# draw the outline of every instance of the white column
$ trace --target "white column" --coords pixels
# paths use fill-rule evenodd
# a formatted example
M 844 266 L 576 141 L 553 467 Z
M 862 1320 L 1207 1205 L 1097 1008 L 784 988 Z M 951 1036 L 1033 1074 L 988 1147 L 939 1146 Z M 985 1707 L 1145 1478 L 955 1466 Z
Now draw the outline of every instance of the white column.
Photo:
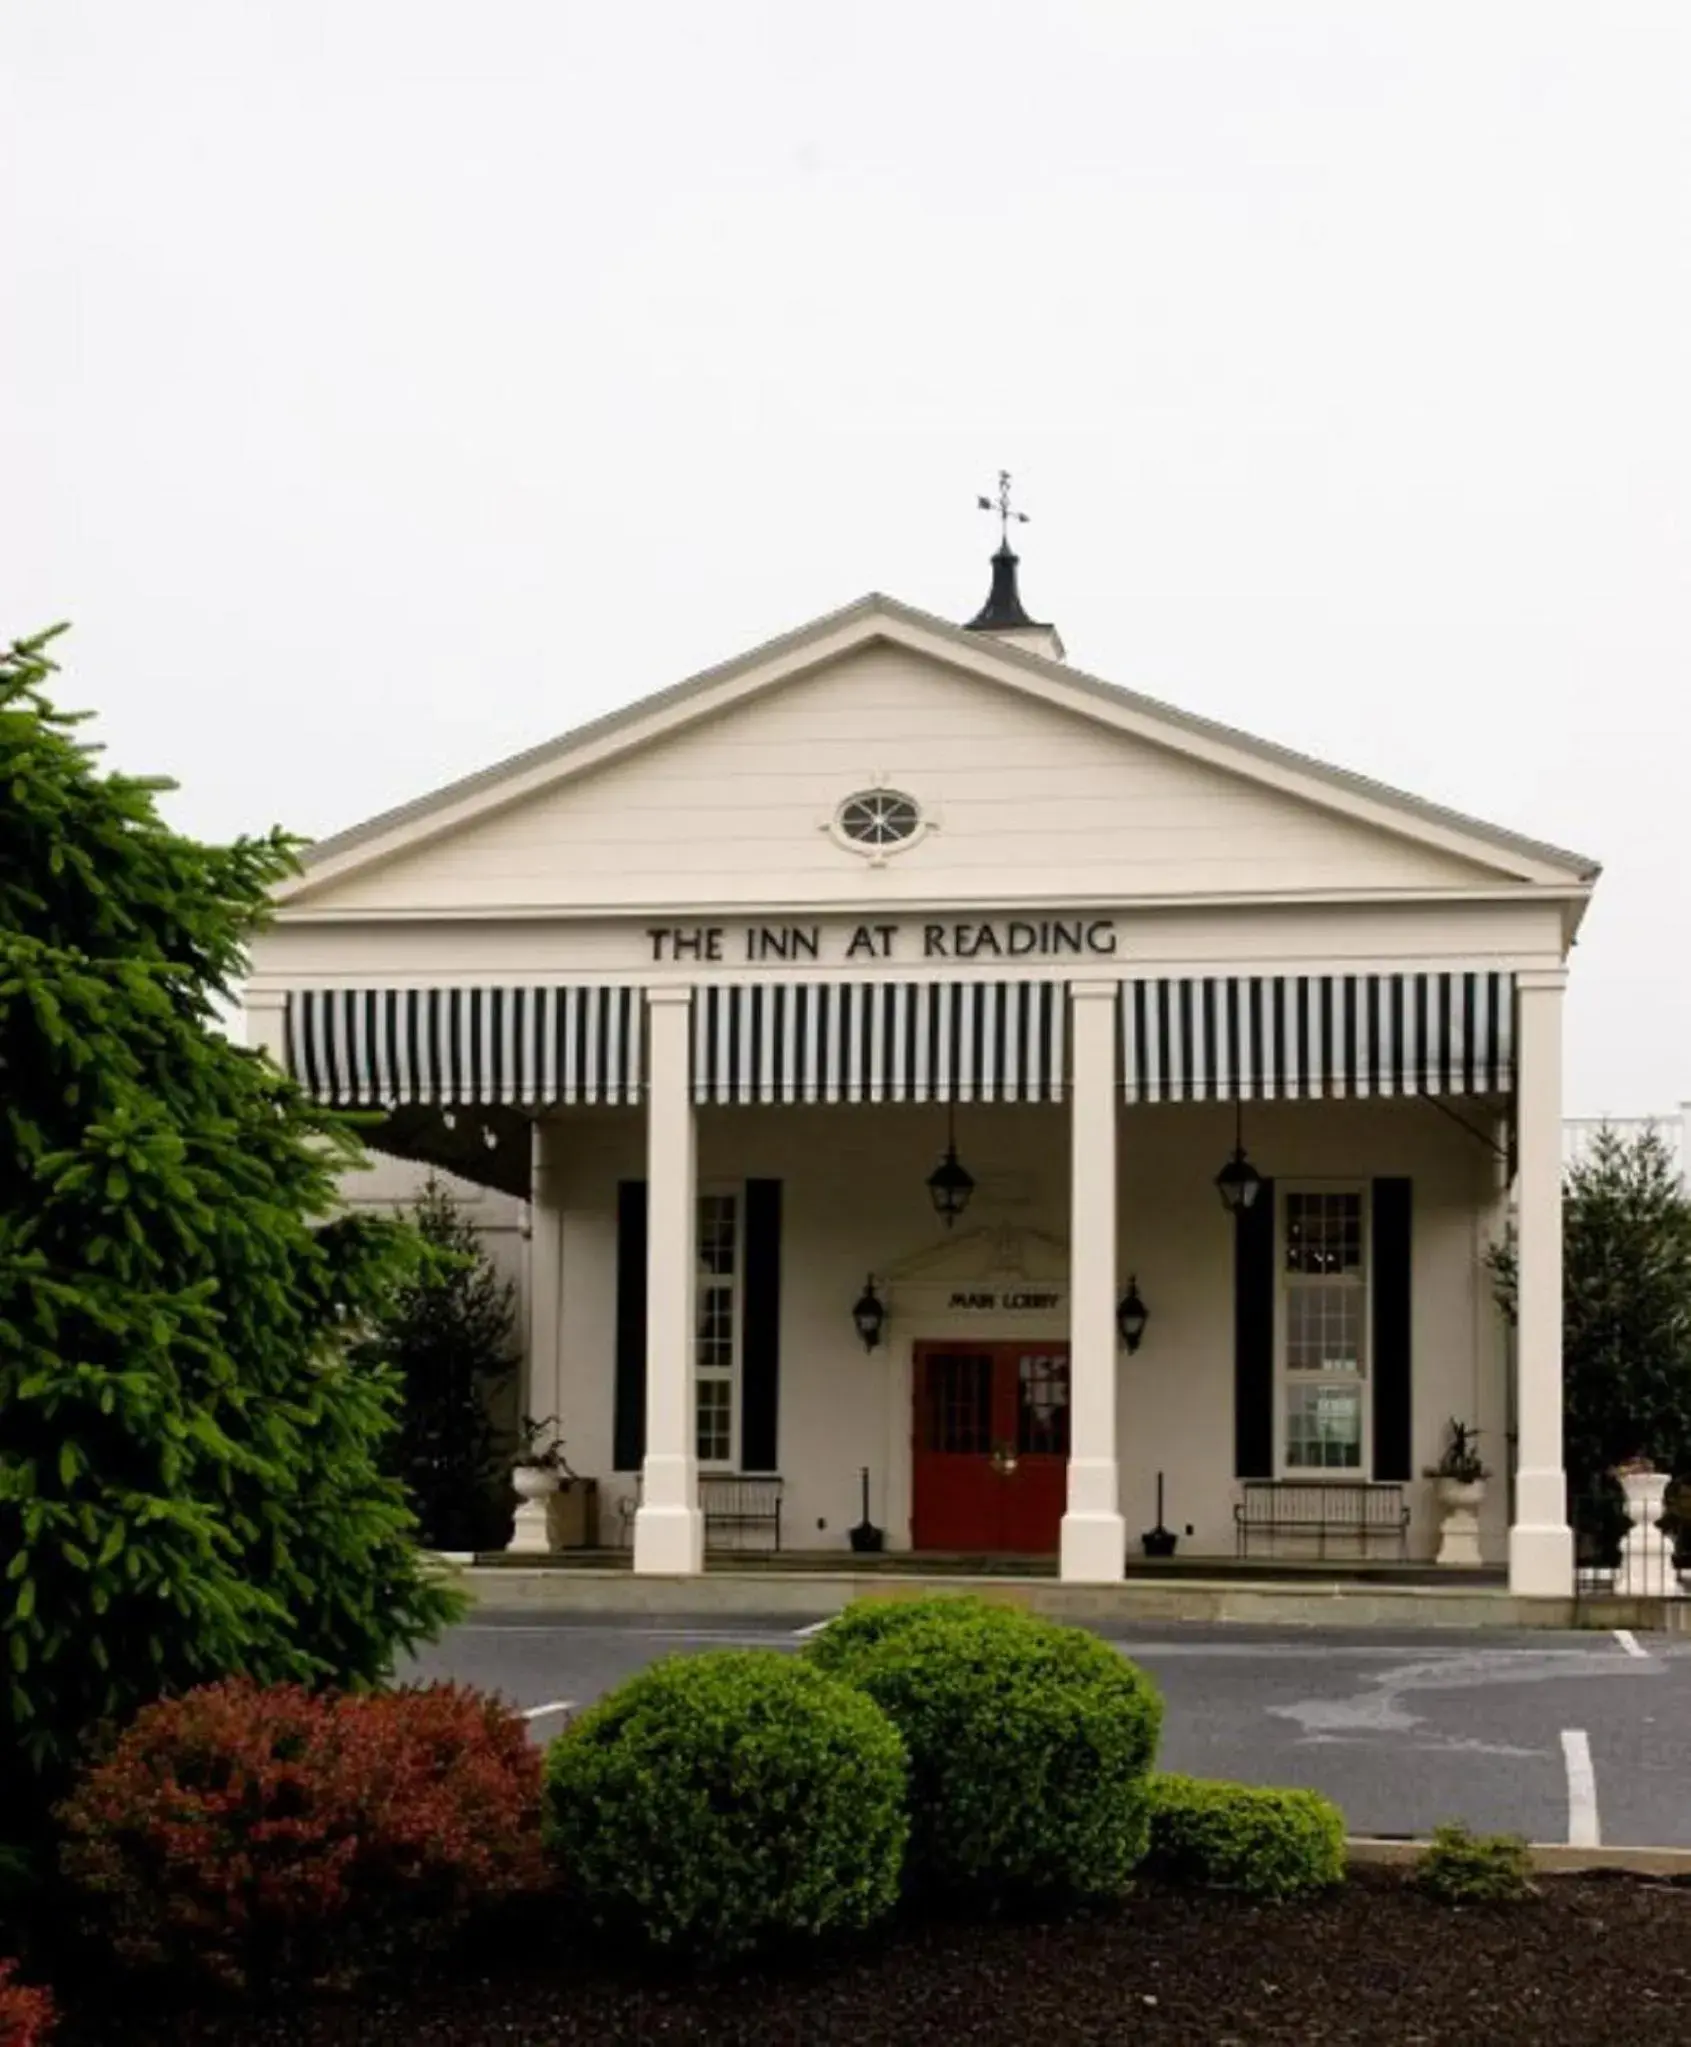
M 646 1439 L 641 1505 L 635 1517 L 633 1565 L 636 1573 L 697 1575 L 703 1569 L 703 1526 L 697 1498 L 695 1389 L 696 1251 L 695 1115 L 690 1091 L 690 989 L 648 990 L 648 1297 Z
M 1563 1454 L 1562 1288 L 1562 1017 L 1565 971 L 1553 968 L 1519 974 L 1516 1041 L 1517 1417 L 1518 1442 L 1514 1524 L 1509 1535 L 1509 1584 L 1512 1592 L 1526 1596 L 1568 1597 L 1573 1589 L 1573 1539 L 1568 1525 Z
M 1117 983 L 1073 983 L 1070 1024 L 1072 1066 L 1070 1242 L 1071 1432 L 1067 1503 L 1060 1534 L 1060 1574 L 1063 1581 L 1096 1582 L 1122 1580 L 1125 1568 L 1125 1524 L 1120 1513 L 1116 1426 L 1117 1336 L 1115 1323 L 1117 1228 L 1116 1149 Z

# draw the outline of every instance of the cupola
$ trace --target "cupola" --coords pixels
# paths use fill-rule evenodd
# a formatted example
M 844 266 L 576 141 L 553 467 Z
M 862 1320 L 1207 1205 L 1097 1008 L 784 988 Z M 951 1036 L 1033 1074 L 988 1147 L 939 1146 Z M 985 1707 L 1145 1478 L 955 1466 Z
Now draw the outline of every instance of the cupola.
M 1019 558 L 1008 542 L 1010 523 L 1028 523 L 1028 515 L 1011 507 L 1011 474 L 1000 471 L 996 497 L 979 496 L 978 507 L 1000 516 L 1001 543 L 991 559 L 991 584 L 986 603 L 967 623 L 967 630 L 985 632 L 1053 659 L 1064 659 L 1065 649 L 1055 626 L 1035 620 L 1027 612 L 1021 600 L 1018 583 Z

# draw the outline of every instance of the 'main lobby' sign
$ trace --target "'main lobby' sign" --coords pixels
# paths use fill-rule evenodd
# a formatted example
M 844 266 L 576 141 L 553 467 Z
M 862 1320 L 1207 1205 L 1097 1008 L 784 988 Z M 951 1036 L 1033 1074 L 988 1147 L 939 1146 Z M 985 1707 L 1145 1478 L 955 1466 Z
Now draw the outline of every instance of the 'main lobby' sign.
M 1063 1290 L 1035 1285 L 1004 1287 L 960 1287 L 951 1290 L 946 1301 L 947 1308 L 954 1311 L 996 1313 L 1036 1312 L 1056 1310 L 1064 1304 Z
M 719 964 L 809 963 L 822 961 L 961 960 L 1115 956 L 1119 940 L 1114 919 L 1050 919 L 863 923 L 828 932 L 819 924 L 671 925 L 646 928 L 651 963 L 693 962 Z

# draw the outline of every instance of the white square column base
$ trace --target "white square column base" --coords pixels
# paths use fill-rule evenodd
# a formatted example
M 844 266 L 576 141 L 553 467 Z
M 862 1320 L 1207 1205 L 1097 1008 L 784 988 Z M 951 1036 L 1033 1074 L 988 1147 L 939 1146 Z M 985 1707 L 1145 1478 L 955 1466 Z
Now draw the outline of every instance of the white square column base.
M 1566 1526 L 1534 1526 L 1517 1523 L 1509 1531 L 1508 1583 L 1510 1592 L 1516 1596 L 1570 1598 L 1574 1589 L 1574 1551 L 1572 1530 Z
M 633 1534 L 633 1571 L 642 1575 L 697 1576 L 703 1572 L 703 1515 L 698 1509 L 679 1506 L 643 1505 L 636 1511 Z
M 1565 1481 L 1562 1471 L 1522 1470 L 1516 1478 L 1516 1519 L 1509 1531 L 1508 1559 L 1509 1591 L 1516 1596 L 1570 1598 L 1574 1590 L 1574 1545 L 1572 1532 L 1565 1519 Z
M 1060 1527 L 1059 1576 L 1064 1583 L 1117 1583 L 1125 1577 L 1126 1525 L 1121 1514 L 1108 1512 L 1071 1512 L 1064 1515 Z

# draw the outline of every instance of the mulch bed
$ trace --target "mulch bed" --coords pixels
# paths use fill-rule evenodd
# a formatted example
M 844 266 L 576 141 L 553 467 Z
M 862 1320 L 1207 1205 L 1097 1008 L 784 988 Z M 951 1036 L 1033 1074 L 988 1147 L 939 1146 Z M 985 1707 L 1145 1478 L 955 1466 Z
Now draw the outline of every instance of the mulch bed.
M 118 2017 L 86 2011 L 57 2038 L 61 2047 L 474 2047 L 653 2042 L 770 2047 L 925 2047 L 1052 2047 L 1052 2043 L 1201 2043 L 1201 2047 L 1326 2043 L 1536 2043 L 1691 2042 L 1691 1889 L 1625 1877 L 1546 1878 L 1540 1899 L 1517 1907 L 1452 1909 L 1417 1896 L 1396 1871 L 1363 1869 L 1342 1892 L 1317 1902 L 1277 1906 L 1147 1887 L 1119 1911 L 1055 1923 L 912 1924 L 830 1959 L 689 1981 L 612 1968 L 567 1946 L 529 1942 L 453 1975 L 377 1995 L 272 2014 L 179 2012 L 149 2017 L 133 1992 Z

